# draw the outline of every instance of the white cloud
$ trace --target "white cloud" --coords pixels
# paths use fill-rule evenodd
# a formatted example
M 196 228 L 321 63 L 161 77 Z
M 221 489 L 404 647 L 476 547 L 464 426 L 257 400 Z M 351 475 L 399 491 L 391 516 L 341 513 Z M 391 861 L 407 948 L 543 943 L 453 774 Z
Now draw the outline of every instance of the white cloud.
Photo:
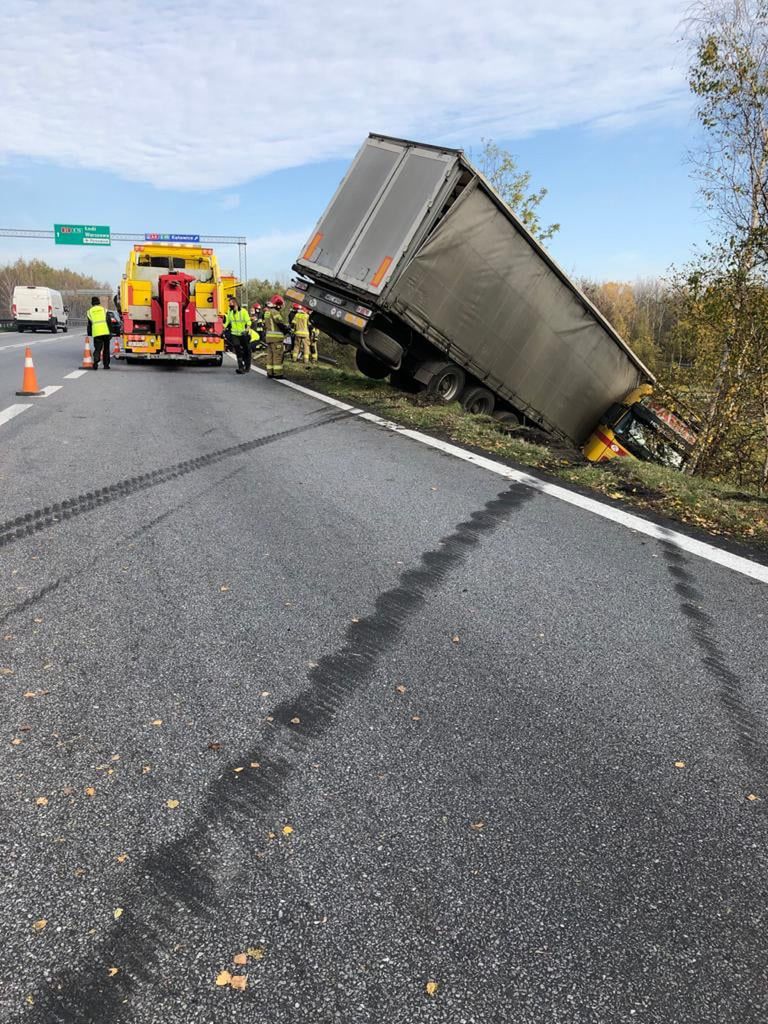
M 3 58 L 0 64 L 0 157 L 22 156 L 111 171 L 126 178 L 180 189 L 229 189 L 267 172 L 352 153 L 370 130 L 455 144 L 484 135 L 507 140 L 541 130 L 592 121 L 628 125 L 648 110 L 678 109 L 685 90 L 676 41 L 685 0 L 554 0 L 536 5 L 516 0 L 486 0 L 481 6 L 432 0 L 391 0 L 377 5 L 352 0 L 296 0 L 287 8 L 273 0 L 252 0 L 203 15 L 181 0 L 142 0 L 106 6 L 99 0 L 5 0 L 0 11 Z

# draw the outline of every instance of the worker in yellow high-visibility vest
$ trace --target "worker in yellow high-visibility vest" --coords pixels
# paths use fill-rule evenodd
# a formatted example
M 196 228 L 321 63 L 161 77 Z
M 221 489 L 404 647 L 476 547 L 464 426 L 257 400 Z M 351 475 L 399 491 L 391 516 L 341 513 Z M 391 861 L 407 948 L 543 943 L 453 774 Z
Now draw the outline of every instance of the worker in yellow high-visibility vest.
M 293 356 L 295 362 L 301 359 L 307 364 L 310 362 L 310 344 L 309 313 L 301 306 L 296 312 L 293 321 L 293 331 L 295 339 L 295 346 Z
M 100 302 L 99 298 L 94 296 L 91 300 L 91 305 L 86 314 L 88 336 L 92 338 L 94 351 L 93 362 L 93 369 L 97 371 L 100 356 L 105 370 L 110 368 L 110 342 L 111 334 L 107 319 L 106 311 Z
M 249 373 L 251 365 L 251 347 L 250 343 L 251 317 L 247 310 L 242 308 L 236 298 L 232 296 L 229 299 L 229 308 L 224 321 L 224 330 L 231 338 L 238 364 L 236 374 Z

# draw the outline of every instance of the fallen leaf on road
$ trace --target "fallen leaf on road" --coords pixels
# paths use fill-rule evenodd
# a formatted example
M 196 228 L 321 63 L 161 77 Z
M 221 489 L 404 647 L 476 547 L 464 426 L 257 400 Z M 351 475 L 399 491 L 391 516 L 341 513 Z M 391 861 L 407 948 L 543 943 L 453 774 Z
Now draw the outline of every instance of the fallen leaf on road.
M 96 789 L 93 787 L 85 787 L 85 793 L 89 798 L 93 798 L 96 794 Z
M 232 770 L 236 773 L 239 773 L 243 771 L 245 769 L 242 767 L 237 767 Z
M 31 731 L 31 726 L 27 725 L 23 725 L 19 727 L 19 731 L 26 733 Z
M 282 834 L 286 836 L 291 835 L 294 831 L 293 826 L 287 824 L 282 827 Z
M 65 786 L 62 791 L 62 795 L 66 796 L 70 796 L 74 795 L 75 791 L 74 787 L 70 786 Z
M 17 746 L 21 744 L 22 740 L 17 737 L 11 740 L 11 745 Z
M 273 716 L 267 716 L 265 720 L 268 722 L 273 722 Z
M 209 742 L 206 748 L 213 751 L 217 751 L 221 749 L 221 743 L 217 742 Z
M 43 622 L 43 618 L 41 617 L 35 617 L 33 621 L 38 624 Z
M 259 769 L 262 765 L 258 762 L 251 762 L 250 764 L 250 768 L 255 769 Z
M 33 699 L 37 697 L 37 693 L 34 691 L 28 691 L 24 692 L 23 697 L 29 699 Z
M 686 767 L 686 763 L 683 761 L 679 761 L 674 762 L 674 766 L 678 769 L 682 769 Z
M 460 638 L 457 634 L 452 637 L 452 643 L 457 644 L 460 642 Z
M 760 797 L 753 793 L 751 793 L 747 795 L 746 799 L 751 802 L 757 801 L 760 800 Z
M 86 869 L 80 867 L 74 868 L 73 874 L 77 877 L 83 877 L 86 873 Z
M 15 636 L 12 634 L 7 634 L 2 638 L 6 641 L 11 641 L 15 639 Z
M 247 951 L 247 956 L 254 960 L 260 960 L 264 958 L 266 951 L 264 947 L 249 947 Z
M 395 687 L 396 691 L 400 694 L 404 694 L 408 691 L 404 685 L 399 685 Z
M 413 721 L 419 721 L 421 720 L 420 716 L 416 715 L 412 716 L 412 718 Z
M 479 831 L 485 827 L 485 823 L 483 821 L 479 821 L 470 824 L 470 828 L 474 830 Z
M 128 859 L 129 855 L 126 853 L 122 853 L 118 855 L 117 854 L 116 859 L 118 863 L 123 863 Z
M 113 977 L 119 973 L 119 968 L 115 967 L 108 967 L 107 972 L 109 977 Z
M 238 953 L 233 958 L 233 964 L 240 966 L 246 965 L 248 961 L 248 957 L 246 953 Z
M 225 585 L 221 585 L 219 588 L 220 592 L 228 592 L 229 590 L 229 586 Z
M 142 774 L 146 774 L 150 772 L 151 770 L 151 766 L 149 765 L 145 765 L 142 770 Z
M 268 839 L 272 840 L 276 838 L 276 834 L 273 832 L 268 832 L 267 835 Z
M 43 668 L 45 670 L 49 670 L 53 668 L 53 663 L 44 663 Z
M 49 802 L 48 798 L 44 796 L 37 797 L 35 802 L 37 806 L 47 806 Z
M 359 618 L 355 617 L 354 616 L 351 620 L 352 623 L 359 623 Z
M 242 991 L 246 989 L 247 985 L 247 975 L 234 975 L 231 980 L 231 988 L 235 990 Z
M 114 919 L 117 920 L 123 915 L 123 908 L 118 907 L 114 909 L 113 914 Z
M 159 727 L 163 725 L 163 721 L 160 719 L 155 719 L 150 723 L 152 726 Z
M 175 799 L 170 799 L 166 801 L 166 806 L 170 809 L 174 809 L 178 808 L 179 804 L 179 800 Z
M 437 992 L 439 987 L 439 983 L 433 980 L 429 980 L 425 986 L 426 993 L 430 996 L 434 996 Z
M 301 722 L 300 718 L 297 716 L 291 719 L 291 724 L 297 725 Z
M 46 919 L 41 919 L 33 923 L 33 930 L 40 932 L 45 929 L 48 923 Z
M 228 986 L 232 979 L 230 972 L 226 971 L 221 971 L 217 976 L 215 980 L 215 984 L 220 987 Z
M 9 676 L 14 674 L 14 670 L 9 667 L 0 667 L 0 675 Z
M 261 691 L 260 696 L 262 697 L 266 697 L 270 696 L 270 691 Z
M 26 1004 L 30 1005 L 34 1005 L 35 1001 L 33 995 L 29 994 L 25 997 Z

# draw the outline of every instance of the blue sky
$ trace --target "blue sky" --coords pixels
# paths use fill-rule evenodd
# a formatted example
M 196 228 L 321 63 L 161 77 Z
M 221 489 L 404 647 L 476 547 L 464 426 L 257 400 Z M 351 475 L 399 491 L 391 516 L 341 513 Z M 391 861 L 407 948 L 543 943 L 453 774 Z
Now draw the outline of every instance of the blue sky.
M 472 149 L 486 136 L 509 148 L 549 193 L 541 216 L 563 226 L 549 248 L 568 272 L 599 278 L 628 279 L 663 273 L 671 264 L 683 262 L 708 231 L 684 158 L 697 134 L 684 79 L 685 53 L 680 41 L 682 5 L 659 0 L 614 5 L 605 0 L 555 1 L 536 14 L 516 0 L 486 0 L 484 22 L 462 7 L 452 16 L 438 0 L 396 0 L 365 14 L 350 0 L 327 3 L 295 0 L 294 13 L 317 46 L 293 49 L 287 38 L 274 66 L 260 66 L 258 41 L 277 7 L 269 0 L 247 3 L 224 23 L 245 59 L 233 61 L 226 46 L 207 49 L 206 71 L 189 85 L 166 74 L 171 60 L 185 61 L 201 42 L 188 35 L 198 23 L 185 17 L 182 32 L 171 31 L 174 8 L 180 16 L 189 9 L 173 0 L 164 4 L 167 28 L 148 36 L 140 26 L 157 22 L 157 5 L 141 0 L 110 17 L 110 33 L 102 32 L 103 7 L 91 0 L 7 0 L 0 15 L 0 34 L 14 41 L 0 70 L 0 93 L 8 97 L 0 113 L 0 227 L 49 228 L 55 221 L 108 224 L 116 231 L 240 234 L 248 236 L 250 274 L 284 277 L 368 130 Z M 125 260 L 126 246 L 87 250 L 0 238 L 0 262 L 35 255 L 116 281 Z M 138 39 L 136 53 L 120 67 L 93 65 L 85 58 L 118 38 Z M 51 35 L 51 47 L 29 46 L 19 31 L 21 9 L 38 11 L 37 30 Z M 235 263 L 235 252 L 220 251 L 223 264 Z M 59 62 L 39 57 L 52 51 L 64 54 Z

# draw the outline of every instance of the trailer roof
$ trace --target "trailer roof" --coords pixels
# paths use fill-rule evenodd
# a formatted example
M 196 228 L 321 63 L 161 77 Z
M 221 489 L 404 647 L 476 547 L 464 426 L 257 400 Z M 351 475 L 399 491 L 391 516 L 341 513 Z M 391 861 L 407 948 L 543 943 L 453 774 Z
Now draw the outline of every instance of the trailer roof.
M 638 357 L 609 321 L 578 287 L 560 266 L 518 218 L 482 173 L 473 166 L 463 150 L 398 138 L 377 133 L 369 133 L 369 138 L 406 146 L 412 146 L 444 153 L 454 154 L 471 174 L 476 177 L 491 199 L 550 268 L 589 311 L 601 325 L 612 339 L 626 354 L 649 381 L 655 383 L 656 377 Z

